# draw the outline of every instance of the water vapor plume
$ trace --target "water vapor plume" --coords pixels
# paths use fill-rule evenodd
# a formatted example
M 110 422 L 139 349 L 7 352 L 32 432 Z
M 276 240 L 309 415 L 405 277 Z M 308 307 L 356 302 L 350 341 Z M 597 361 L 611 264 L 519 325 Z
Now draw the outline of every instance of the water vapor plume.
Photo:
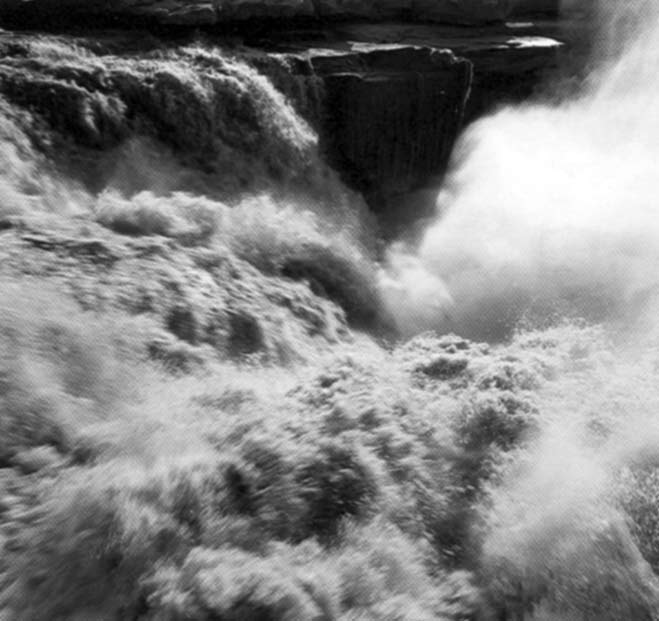
M 603 33 L 596 48 L 601 64 L 572 101 L 556 104 L 535 103 L 503 110 L 470 126 L 457 147 L 447 183 L 438 196 L 436 216 L 415 249 L 391 248 L 383 290 L 404 335 L 431 327 L 489 340 L 504 338 L 521 322 L 544 322 L 558 316 L 582 317 L 595 321 L 630 322 L 642 314 L 656 295 L 659 279 L 655 269 L 659 256 L 659 224 L 656 217 L 656 164 L 659 154 L 659 5 L 640 0 L 622 3 L 600 2 L 596 11 Z M 424 298 L 400 292 L 425 289 Z
M 641 0 L 627 3 L 600 2 L 595 9 L 599 30 L 592 73 L 572 100 L 553 104 L 538 102 L 504 109 L 470 126 L 457 147 L 448 180 L 438 197 L 436 214 L 415 247 L 391 246 L 380 286 L 404 336 L 427 328 L 492 341 L 507 340 L 517 331 L 557 322 L 564 326 L 551 342 L 573 343 L 571 369 L 562 370 L 551 389 L 538 392 L 541 427 L 520 458 L 496 480 L 487 505 L 481 562 L 495 599 L 508 601 L 504 618 L 528 618 L 538 621 L 602 619 L 654 619 L 658 608 L 656 510 L 655 482 L 659 455 L 657 430 L 656 347 L 659 247 L 657 167 L 659 153 L 659 5 Z M 575 335 L 583 321 L 596 324 L 604 340 L 583 345 Z M 546 346 L 536 339 L 526 344 L 539 356 Z

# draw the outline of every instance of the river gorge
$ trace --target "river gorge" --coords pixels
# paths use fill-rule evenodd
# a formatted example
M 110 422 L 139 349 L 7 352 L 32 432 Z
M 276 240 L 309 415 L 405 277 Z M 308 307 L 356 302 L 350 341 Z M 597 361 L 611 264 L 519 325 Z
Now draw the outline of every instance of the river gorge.
M 500 0 L 208 0 L 4 0 L 0 6 L 0 547 L 0 620 L 5 621 L 652 621 L 659 618 L 659 323 L 659 224 L 655 188 L 659 145 L 659 7 L 648 0 L 612 1 Z

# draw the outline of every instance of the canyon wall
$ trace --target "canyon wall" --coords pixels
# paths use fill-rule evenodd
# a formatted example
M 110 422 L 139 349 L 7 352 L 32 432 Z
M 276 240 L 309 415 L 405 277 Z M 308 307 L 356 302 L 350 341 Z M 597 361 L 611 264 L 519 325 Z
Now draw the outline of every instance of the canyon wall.
M 362 19 L 372 21 L 403 19 L 407 21 L 464 24 L 478 24 L 501 21 L 512 13 L 557 12 L 559 0 L 284 0 L 277 2 L 265 0 L 33 0 L 4 0 L 0 9 L 0 18 L 14 24 L 24 21 L 35 23 L 73 21 L 92 17 L 106 21 L 135 19 L 166 25 L 191 26 L 208 26 L 248 20 L 345 20 Z

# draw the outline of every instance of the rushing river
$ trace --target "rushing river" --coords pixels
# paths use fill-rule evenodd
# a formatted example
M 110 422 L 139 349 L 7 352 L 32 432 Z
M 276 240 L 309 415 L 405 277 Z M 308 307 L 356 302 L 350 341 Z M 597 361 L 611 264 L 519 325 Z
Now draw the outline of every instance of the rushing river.
M 655 188 L 659 158 L 659 6 L 640 0 L 598 8 L 599 32 L 591 73 L 575 92 L 500 110 L 468 126 L 457 145 L 434 215 L 415 240 L 381 245 L 374 216 L 320 159 L 317 134 L 303 116 L 315 105 L 291 81 L 282 92 L 240 55 L 205 41 L 164 47 L 145 39 L 0 33 L 0 546 L 0 620 L 447 621 L 648 621 L 659 618 L 659 345 L 657 317 L 659 225 Z

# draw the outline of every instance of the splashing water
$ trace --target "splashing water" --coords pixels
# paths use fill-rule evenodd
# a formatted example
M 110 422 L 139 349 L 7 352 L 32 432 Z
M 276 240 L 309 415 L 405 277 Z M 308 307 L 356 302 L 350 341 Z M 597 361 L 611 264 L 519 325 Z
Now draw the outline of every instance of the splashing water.
M 120 105 L 97 105 L 75 87 L 71 116 L 54 118 L 89 128 L 88 138 L 110 144 L 97 191 L 63 173 L 30 142 L 35 130 L 12 103 L 0 101 L 0 218 L 36 220 L 5 231 L 0 291 L 0 526 L 9 544 L 0 564 L 0 614 L 12 619 L 59 618 L 257 618 L 494 619 L 537 621 L 651 621 L 659 608 L 659 498 L 658 349 L 651 330 L 659 244 L 653 192 L 659 121 L 658 8 L 642 1 L 601 9 L 602 33 L 598 68 L 580 95 L 569 102 L 507 109 L 470 127 L 456 153 L 449 182 L 438 198 L 438 212 L 416 248 L 393 245 L 378 286 L 404 335 L 431 328 L 492 340 L 507 338 L 523 319 L 532 327 L 492 346 L 428 333 L 388 349 L 347 329 L 343 312 L 368 325 L 379 309 L 372 262 L 342 218 L 340 231 L 320 205 L 300 205 L 285 192 L 317 165 L 315 135 L 268 81 L 242 65 L 196 48 L 138 61 L 72 53 L 70 44 L 44 44 L 38 69 L 57 86 L 62 59 L 75 79 L 112 78 L 119 100 L 139 89 L 141 125 L 131 126 Z M 227 188 L 214 188 L 206 176 L 176 158 L 201 159 Z M 611 327 L 633 326 L 645 342 L 613 342 Z M 246 114 L 236 133 L 227 100 Z M 532 323 L 556 316 L 564 322 L 539 331 Z M 236 170 L 245 192 L 230 202 Z M 600 327 L 569 320 L 577 315 L 596 320 Z M 80 221 L 92 233 L 71 233 Z M 166 129 L 180 120 L 179 135 Z
M 657 220 L 656 184 L 659 126 L 659 10 L 645 1 L 600 9 L 613 33 L 602 37 L 598 50 L 602 58 L 609 58 L 575 100 L 557 105 L 534 104 L 504 109 L 470 127 L 457 149 L 448 183 L 438 196 L 436 220 L 427 228 L 416 250 L 394 246 L 388 254 L 389 275 L 397 273 L 397 287 L 385 283 L 383 289 L 404 334 L 435 327 L 479 338 L 498 339 L 507 335 L 523 319 L 535 321 L 561 315 L 581 316 L 592 320 L 631 322 L 656 296 L 659 280 L 654 269 L 659 259 L 659 224 Z M 412 293 L 420 288 L 426 290 L 422 299 Z M 430 310 L 439 304 L 441 313 Z
M 585 347 L 575 341 L 572 353 L 576 366 L 538 394 L 541 423 L 532 443 L 494 485 L 483 518 L 486 523 L 481 562 L 495 592 L 508 603 L 501 617 L 548 621 L 656 618 L 658 585 L 645 560 L 656 570 L 656 497 L 649 482 L 656 476 L 658 459 L 656 366 L 656 301 L 659 290 L 659 228 L 656 186 L 659 149 L 659 5 L 644 2 L 602 3 L 597 10 L 602 32 L 596 48 L 595 70 L 577 97 L 558 104 L 535 103 L 503 110 L 470 126 L 457 148 L 448 181 L 437 197 L 437 212 L 416 246 L 392 245 L 380 278 L 382 292 L 404 335 L 431 328 L 492 341 L 506 340 L 521 327 L 529 350 L 542 357 L 543 342 L 570 342 L 578 317 L 601 325 L 599 336 Z M 560 318 L 565 332 L 540 336 L 533 329 Z

